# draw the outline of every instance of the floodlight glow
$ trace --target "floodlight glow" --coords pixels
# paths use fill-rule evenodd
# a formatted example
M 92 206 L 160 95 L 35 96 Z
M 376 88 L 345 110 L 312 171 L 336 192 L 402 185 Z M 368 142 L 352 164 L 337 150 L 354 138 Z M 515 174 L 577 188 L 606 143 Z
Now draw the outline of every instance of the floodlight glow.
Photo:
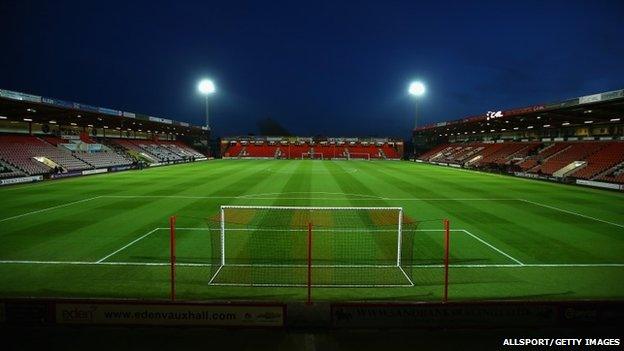
M 204 79 L 199 82 L 198 87 L 199 92 L 206 95 L 214 93 L 216 89 L 214 84 L 212 81 L 208 79 Z
M 424 94 L 425 92 L 425 87 L 423 83 L 418 81 L 411 83 L 408 90 L 410 94 L 416 96 L 420 96 Z

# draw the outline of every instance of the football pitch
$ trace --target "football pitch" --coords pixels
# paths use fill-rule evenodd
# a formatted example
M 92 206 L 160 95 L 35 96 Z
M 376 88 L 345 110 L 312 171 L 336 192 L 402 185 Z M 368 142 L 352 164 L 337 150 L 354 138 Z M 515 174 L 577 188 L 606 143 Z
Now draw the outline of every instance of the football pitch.
M 215 247 L 208 234 L 209 220 L 217 215 L 223 205 L 251 206 L 398 207 L 419 224 L 413 242 L 413 259 L 410 277 L 401 283 L 402 275 L 396 270 L 367 268 L 361 279 L 400 282 L 391 286 L 345 286 L 341 287 L 313 286 L 313 300 L 387 300 L 440 301 L 443 291 L 443 219 L 448 217 L 451 226 L 449 300 L 522 299 L 541 300 L 598 299 L 624 299 L 624 195 L 619 193 L 408 162 L 373 161 L 253 160 L 217 160 L 211 161 L 0 188 L 0 297 L 17 297 L 165 299 L 169 298 L 169 216 L 177 215 L 177 295 L 180 300 L 242 300 L 303 301 L 307 292 L 303 285 L 269 286 L 288 273 L 268 268 L 263 275 L 267 286 L 209 285 L 212 278 L 227 279 L 227 271 L 215 275 L 213 254 Z M 355 242 L 341 244 L 342 256 L 354 252 L 384 250 L 370 243 L 362 245 Z M 275 238 L 255 236 L 252 250 L 276 251 Z M 311 275 L 316 278 L 323 278 L 323 269 L 316 266 Z M 359 276 L 350 271 L 345 274 L 356 281 Z M 322 241 L 315 254 L 324 255 Z

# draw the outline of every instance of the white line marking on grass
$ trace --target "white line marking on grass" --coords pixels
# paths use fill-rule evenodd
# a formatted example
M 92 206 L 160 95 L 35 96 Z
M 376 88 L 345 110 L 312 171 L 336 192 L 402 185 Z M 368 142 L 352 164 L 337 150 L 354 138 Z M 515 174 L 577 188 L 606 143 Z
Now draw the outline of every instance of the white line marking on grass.
M 245 195 L 241 196 L 196 196 L 174 195 L 102 195 L 101 198 L 169 198 L 192 199 L 233 199 L 256 200 L 325 200 L 348 201 L 369 201 L 377 199 L 379 200 L 398 201 L 518 201 L 521 199 L 511 198 L 388 198 L 384 197 L 374 198 L 336 198 L 318 197 L 314 198 L 310 197 L 300 197 L 296 198 L 292 197 L 283 198 L 273 197 L 246 197 Z
M 501 250 L 489 243 L 477 236 L 466 230 L 462 230 L 462 231 L 486 245 L 501 254 L 515 262 L 520 265 L 524 265 L 525 264 L 510 255 Z
M 524 199 L 517 199 L 523 202 L 530 203 L 534 205 L 543 207 L 570 214 L 597 221 L 615 226 L 619 227 L 624 228 L 624 224 L 620 224 L 604 220 L 586 215 L 575 212 L 544 204 Z
M 414 284 L 413 282 L 406 273 L 401 266 L 398 266 L 398 267 L 410 284 L 410 286 L 412 286 L 413 288 Z
M 170 266 L 170 262 L 119 262 L 111 261 L 107 262 L 85 261 L 43 261 L 21 260 L 0 260 L 0 264 L 13 264 L 36 265 L 81 265 L 104 266 Z M 209 267 L 213 264 L 193 263 L 176 263 L 176 266 L 195 267 Z
M 374 195 L 358 194 L 352 193 L 330 192 L 275 192 L 273 193 L 262 193 L 243 195 L 239 196 L 239 198 L 250 198 L 266 196 L 273 195 L 296 194 L 315 194 L 330 195 L 351 196 L 365 198 L 380 199 L 380 200 L 385 198 L 378 196 Z
M 306 232 L 309 230 L 305 227 L 301 227 L 300 229 L 278 229 L 256 228 L 233 228 L 225 229 L 225 231 L 247 231 L 270 232 Z M 313 232 L 391 232 L 395 233 L 397 230 L 396 228 L 386 229 L 370 229 L 370 230 L 354 228 L 350 229 L 314 229 Z M 202 227 L 176 227 L 176 230 L 203 231 L 207 231 L 211 230 L 220 231 L 220 228 L 214 228 L 214 229 Z M 443 232 L 445 229 L 417 229 L 416 232 Z M 464 231 L 463 229 L 450 229 L 451 232 L 459 232 Z M 167 230 L 170 228 L 156 228 L 159 230 Z
M 563 263 L 534 263 L 536 264 L 528 263 L 523 264 L 453 264 L 449 264 L 449 267 L 454 268 L 532 268 L 576 268 L 591 267 L 601 268 L 618 267 L 624 267 L 624 263 L 571 263 L 567 264 Z M 420 268 L 441 268 L 445 266 L 442 264 L 430 264 L 428 265 L 413 265 L 407 267 Z
M 361 265 L 355 264 L 314 264 L 310 266 L 313 268 L 397 268 L 396 264 L 383 265 L 359 264 Z M 274 268 L 278 268 L 282 267 L 287 268 L 304 268 L 309 266 L 306 264 L 260 264 L 226 264 L 226 266 L 231 267 L 253 267 Z
M 94 200 L 99 198 L 103 196 L 98 196 L 90 198 L 67 203 L 50 207 L 25 213 L 1 219 L 0 218 L 0 222 L 4 222 L 5 221 L 22 217 L 29 215 L 43 212 L 51 210 L 68 206 L 76 204 L 93 200 Z
M 314 283 L 310 286 L 321 288 L 393 288 L 404 287 L 402 288 L 413 287 L 407 284 L 402 285 L 384 284 L 314 284 Z M 223 286 L 246 287 L 307 287 L 307 284 L 292 284 L 286 283 L 282 284 L 276 283 L 212 283 L 211 286 Z
M 225 265 L 220 265 L 216 272 L 215 273 L 210 280 L 209 279 L 208 285 L 211 285 L 212 283 L 219 273 L 224 266 Z
M 519 264 L 451 264 L 448 266 L 458 268 L 529 268 L 533 267 L 570 268 L 581 268 L 588 267 L 607 268 L 612 267 L 617 268 L 624 267 L 624 263 L 539 263 L 533 264 L 529 263 L 521 265 Z M 30 260 L 0 260 L 0 264 L 33 265 L 81 265 L 104 266 L 170 266 L 170 262 L 120 262 L 110 261 L 106 262 L 84 261 L 52 261 Z M 183 263 L 177 262 L 176 266 L 193 267 L 211 267 L 217 265 L 201 263 Z M 412 265 L 408 267 L 421 268 L 440 268 L 445 265 L 439 264 L 426 264 L 424 265 Z M 387 267 L 396 267 L 396 265 L 390 265 Z M 365 266 L 358 266 L 363 267 L 372 268 Z M 231 266 L 229 263 L 227 266 Z
M 150 235 L 156 231 L 162 229 L 160 228 L 156 228 L 134 240 L 119 249 L 104 257 L 97 261 L 96 263 L 101 263 L 110 257 L 127 248 L 137 242 Z

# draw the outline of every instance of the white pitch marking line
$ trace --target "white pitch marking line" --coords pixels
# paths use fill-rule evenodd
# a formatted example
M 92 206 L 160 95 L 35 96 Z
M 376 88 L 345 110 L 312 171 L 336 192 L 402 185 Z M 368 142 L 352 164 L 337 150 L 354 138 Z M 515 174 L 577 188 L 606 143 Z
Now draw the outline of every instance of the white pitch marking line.
M 110 257 L 125 249 L 130 246 L 148 236 L 161 228 L 156 228 L 134 240 L 119 249 L 104 257 L 97 261 L 96 263 L 101 263 Z
M 561 264 L 555 263 L 551 264 L 547 263 L 543 264 L 538 264 L 526 263 L 521 265 L 519 264 L 449 264 L 449 267 L 454 268 L 532 268 L 571 268 L 596 267 L 594 268 L 624 267 L 624 263 L 581 263 Z M 443 268 L 444 264 L 430 264 L 426 265 L 411 265 L 406 267 L 421 268 Z
M 231 228 L 229 229 L 225 229 L 226 232 L 231 231 L 248 231 L 271 232 L 307 232 L 308 228 L 294 229 L 275 229 L 253 228 Z M 355 229 L 317 229 L 313 232 L 390 232 L 395 233 L 397 229 L 373 229 L 367 230 L 359 229 L 353 228 Z M 214 230 L 216 231 L 221 229 L 215 229 L 200 227 L 176 227 L 176 230 L 203 231 L 207 231 Z M 418 229 L 414 232 L 443 232 L 445 229 Z M 450 229 L 451 232 L 462 232 L 464 229 Z M 170 229 L 168 228 L 164 228 L 156 228 L 160 230 Z
M 5 221 L 22 217 L 29 215 L 43 212 L 76 204 L 89 201 L 99 198 L 103 196 L 98 196 L 90 198 L 67 203 L 50 207 L 25 213 L 6 218 L 0 219 L 0 223 Z
M 244 195 L 238 196 L 241 198 L 250 198 L 257 197 L 274 195 L 297 194 L 314 194 L 331 195 L 352 196 L 364 198 L 373 199 L 383 200 L 385 198 L 378 196 L 373 195 L 357 194 L 351 193 L 329 192 L 276 192 L 274 193 L 261 193 Z
M 476 239 L 499 253 L 510 259 L 520 265 L 524 265 L 524 263 L 520 261 L 501 250 L 482 239 L 466 230 L 462 230 L 462 231 Z
M 365 264 L 359 265 L 355 264 L 337 264 L 333 265 L 321 264 L 316 265 L 311 265 L 312 268 L 397 268 L 396 264 L 392 265 L 369 265 Z M 225 266 L 232 267 L 258 267 L 281 268 L 303 268 L 309 266 L 306 264 L 245 264 L 228 264 Z
M 102 195 L 103 198 L 169 198 L 192 199 L 233 199 L 256 200 L 325 200 L 348 201 L 368 201 L 373 200 L 404 201 L 520 201 L 520 199 L 512 198 L 388 198 L 384 197 L 376 198 L 338 198 L 316 197 L 289 197 L 285 198 L 265 197 L 247 197 L 247 195 L 237 196 L 202 196 L 168 195 Z
M 31 264 L 35 265 L 39 264 L 44 265 L 84 265 L 103 266 L 107 265 L 116 266 L 170 266 L 170 262 L 107 262 L 85 261 L 39 261 L 17 260 L 0 260 L 0 264 Z M 175 263 L 179 266 L 202 267 L 207 267 L 212 266 L 211 264 L 191 263 Z
M 401 266 L 398 266 L 398 267 L 405 277 L 409 282 L 412 287 L 414 286 L 414 283 L 413 282 L 406 273 Z
M 381 284 L 317 284 L 313 284 L 310 286 L 320 288 L 396 288 L 400 287 L 407 288 L 412 286 L 407 284 L 403 285 Z M 224 286 L 247 287 L 307 287 L 307 284 L 292 284 L 284 283 L 286 284 L 270 283 L 257 283 L 253 284 L 237 283 L 213 283 L 212 286 Z
M 224 266 L 225 265 L 220 265 L 220 266 L 215 273 L 208 283 L 208 285 L 211 285 L 215 278 L 216 278 L 220 271 Z
M 612 267 L 617 268 L 624 267 L 624 263 L 535 263 L 537 264 L 527 263 L 522 265 L 518 264 L 451 264 L 448 266 L 458 268 L 526 268 L 537 267 L 568 268 L 599 267 L 607 268 Z M 25 260 L 0 260 L 0 264 L 47 265 L 83 265 L 104 266 L 108 265 L 113 266 L 169 266 L 170 262 L 106 262 L 84 261 L 47 261 Z M 195 263 L 175 263 L 179 266 L 196 267 L 210 267 L 214 266 L 213 264 Z M 412 265 L 408 267 L 421 268 L 440 268 L 445 266 L 441 264 L 428 264 L 426 265 Z M 387 267 L 396 267 L 396 265 L 390 265 Z M 363 268 L 371 268 L 366 266 L 360 266 Z M 335 267 L 348 267 L 338 265 Z M 280 265 L 274 265 L 274 267 L 280 267 Z
M 586 215 L 575 212 L 544 204 L 524 199 L 517 199 L 520 201 L 547 208 L 566 213 L 597 221 L 615 226 L 619 227 L 624 228 L 624 224 L 620 224 L 604 220 Z

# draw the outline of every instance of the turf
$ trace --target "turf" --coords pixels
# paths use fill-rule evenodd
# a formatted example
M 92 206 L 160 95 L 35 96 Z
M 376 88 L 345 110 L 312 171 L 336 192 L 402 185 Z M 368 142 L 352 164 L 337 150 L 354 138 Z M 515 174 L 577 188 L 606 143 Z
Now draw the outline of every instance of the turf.
M 220 205 L 361 206 L 399 206 L 410 217 L 420 221 L 419 229 L 434 230 L 420 232 L 414 241 L 413 287 L 371 288 L 314 288 L 315 300 L 440 300 L 442 293 L 442 251 L 441 218 L 449 218 L 453 230 L 451 244 L 450 295 L 451 300 L 508 299 L 623 299 L 624 292 L 624 194 L 408 162 L 343 161 L 219 160 L 198 163 L 0 188 L 0 296 L 13 297 L 35 296 L 42 297 L 127 298 L 166 299 L 169 292 L 169 269 L 166 265 L 169 253 L 167 224 L 169 215 L 178 215 L 177 226 L 183 228 L 201 228 L 206 226 L 206 218 L 217 214 Z M 212 269 L 201 263 L 211 262 L 211 242 L 204 231 L 179 229 L 177 253 L 179 262 L 185 264 L 178 267 L 178 298 L 188 300 L 212 300 L 253 299 L 287 301 L 305 299 L 306 289 L 299 287 L 241 287 L 207 285 Z M 383 269 L 378 273 L 381 280 L 397 278 Z M 271 242 L 258 246 L 257 250 L 271 250 Z

